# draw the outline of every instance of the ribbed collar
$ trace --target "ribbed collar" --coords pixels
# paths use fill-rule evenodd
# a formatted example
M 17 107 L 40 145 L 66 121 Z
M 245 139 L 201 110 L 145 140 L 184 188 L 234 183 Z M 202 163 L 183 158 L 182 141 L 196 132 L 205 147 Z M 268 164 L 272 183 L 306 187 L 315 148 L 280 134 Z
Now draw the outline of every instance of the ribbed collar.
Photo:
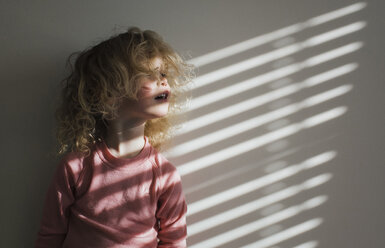
M 123 170 L 130 170 L 142 165 L 145 161 L 147 161 L 150 156 L 152 148 L 151 144 L 149 142 L 147 137 L 145 135 L 144 140 L 145 138 L 145 143 L 143 148 L 142 149 L 139 154 L 134 157 L 130 158 L 119 158 L 113 155 L 108 148 L 104 140 L 98 143 L 98 148 L 97 150 L 100 157 L 108 166 L 114 169 Z

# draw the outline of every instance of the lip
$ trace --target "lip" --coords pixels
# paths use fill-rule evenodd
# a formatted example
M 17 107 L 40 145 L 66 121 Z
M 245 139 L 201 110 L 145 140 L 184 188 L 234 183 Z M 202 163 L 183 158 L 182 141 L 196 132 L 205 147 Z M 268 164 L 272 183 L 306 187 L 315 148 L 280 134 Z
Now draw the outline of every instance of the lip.
M 171 92 L 168 90 L 166 90 L 158 94 L 154 97 L 154 100 L 164 102 L 164 101 L 168 101 L 169 97 L 170 99 Z M 162 99 L 157 99 L 155 98 L 159 96 L 163 94 L 166 94 L 166 98 Z

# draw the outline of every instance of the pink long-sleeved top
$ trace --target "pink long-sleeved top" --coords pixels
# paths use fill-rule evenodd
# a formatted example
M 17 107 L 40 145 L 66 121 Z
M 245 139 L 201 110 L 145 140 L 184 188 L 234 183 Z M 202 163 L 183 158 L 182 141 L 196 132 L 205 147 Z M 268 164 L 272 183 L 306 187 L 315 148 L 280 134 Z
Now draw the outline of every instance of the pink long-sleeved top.
M 61 161 L 57 169 L 50 187 L 47 193 L 41 225 L 35 247 L 40 248 L 67 247 L 75 248 L 144 247 L 186 247 L 186 222 L 185 217 L 187 208 L 182 189 L 180 177 L 174 166 L 167 161 L 162 155 L 153 148 L 145 137 L 145 146 L 139 154 L 133 158 L 127 159 L 117 158 L 112 155 L 104 142 L 97 143 L 94 147 L 90 156 L 84 157 L 77 153 L 68 153 Z

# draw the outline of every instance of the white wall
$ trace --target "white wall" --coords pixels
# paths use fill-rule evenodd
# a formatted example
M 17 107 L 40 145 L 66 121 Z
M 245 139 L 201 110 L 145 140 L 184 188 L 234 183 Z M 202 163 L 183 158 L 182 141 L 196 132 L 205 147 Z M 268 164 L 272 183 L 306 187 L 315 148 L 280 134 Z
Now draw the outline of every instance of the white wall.
M 213 91 L 219 97 L 220 90 L 258 76 L 245 85 L 256 83 L 260 85 L 189 112 L 187 119 L 191 120 L 253 98 L 246 106 L 261 102 L 253 107 L 222 120 L 213 118 L 214 123 L 176 137 L 175 146 L 257 117 L 260 123 L 250 129 L 207 146 L 192 146 L 197 149 L 178 157 L 170 151 L 168 157 L 180 170 L 190 209 L 189 226 L 202 230 L 203 220 L 222 214 L 219 219 L 228 221 L 189 237 L 189 246 L 209 247 L 214 246 L 200 243 L 218 236 L 219 240 L 230 239 L 219 247 L 235 247 L 252 244 L 256 247 L 293 247 L 305 243 L 310 247 L 382 247 L 385 243 L 384 233 L 385 228 L 384 167 L 384 61 L 383 53 L 384 33 L 383 1 L 307 1 L 303 0 L 281 1 L 167 1 L 0 1 L 1 51 L 1 154 L 3 159 L 0 176 L 1 190 L 1 247 L 31 247 L 39 224 L 43 198 L 57 161 L 54 156 L 53 113 L 59 82 L 64 77 L 64 61 L 71 52 L 83 49 L 113 34 L 114 27 L 136 26 L 157 31 L 180 52 L 196 58 L 229 46 L 259 37 L 251 48 L 199 67 L 197 82 L 209 73 L 255 58 L 264 59 L 274 57 L 244 71 L 225 77 L 193 91 L 195 99 Z M 267 35 L 292 25 L 296 30 L 291 33 L 266 40 Z M 270 76 L 290 64 L 296 71 L 274 79 Z M 220 193 L 212 207 L 198 212 L 198 208 Z M 224 212 L 244 206 L 239 217 Z M 291 113 L 283 114 L 284 106 L 298 107 Z M 237 239 L 235 231 L 248 224 L 248 234 L 239 230 Z M 331 77 L 327 80 L 313 77 L 320 74 Z M 337 29 L 315 40 L 310 38 Z M 283 116 L 267 119 L 274 112 Z M 323 16 L 327 19 L 313 18 L 328 13 L 336 14 Z M 195 171 L 185 170 L 191 168 L 206 167 Z M 251 201 L 255 209 L 246 208 Z M 283 211 L 294 206 L 291 212 Z M 284 236 L 290 229 L 292 235 Z M 233 127 L 227 134 L 237 130 Z

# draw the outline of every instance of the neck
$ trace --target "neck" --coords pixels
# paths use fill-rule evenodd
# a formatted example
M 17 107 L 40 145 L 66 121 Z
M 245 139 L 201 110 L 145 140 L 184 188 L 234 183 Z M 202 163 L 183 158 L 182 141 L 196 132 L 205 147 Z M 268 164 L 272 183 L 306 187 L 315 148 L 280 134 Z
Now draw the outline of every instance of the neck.
M 113 120 L 108 123 L 106 135 L 105 140 L 106 144 L 110 151 L 115 157 L 122 158 L 130 158 L 138 155 L 143 148 L 145 143 L 144 136 L 144 130 L 145 122 L 133 121 L 121 121 Z

